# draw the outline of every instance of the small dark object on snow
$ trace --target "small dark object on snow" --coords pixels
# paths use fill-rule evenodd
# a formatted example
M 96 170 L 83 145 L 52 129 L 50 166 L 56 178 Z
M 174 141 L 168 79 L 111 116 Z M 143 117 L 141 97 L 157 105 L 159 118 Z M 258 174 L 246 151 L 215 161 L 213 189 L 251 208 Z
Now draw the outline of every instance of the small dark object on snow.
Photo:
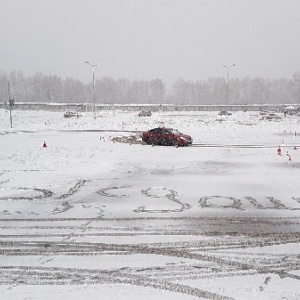
M 75 112 L 68 111 L 64 113 L 64 117 L 66 118 L 77 117 L 77 118 L 81 116 L 76 112 Z
M 268 121 L 276 120 L 274 121 L 278 120 L 281 120 L 281 117 L 278 115 L 274 113 L 269 113 L 269 114 L 265 116 L 264 115 L 262 119 L 265 120 L 270 120 Z
M 152 115 L 151 111 L 141 111 L 138 115 L 139 117 L 148 116 L 152 116 Z
M 232 114 L 232 113 L 225 111 L 219 111 L 221 112 L 217 115 L 222 116 L 231 116 Z

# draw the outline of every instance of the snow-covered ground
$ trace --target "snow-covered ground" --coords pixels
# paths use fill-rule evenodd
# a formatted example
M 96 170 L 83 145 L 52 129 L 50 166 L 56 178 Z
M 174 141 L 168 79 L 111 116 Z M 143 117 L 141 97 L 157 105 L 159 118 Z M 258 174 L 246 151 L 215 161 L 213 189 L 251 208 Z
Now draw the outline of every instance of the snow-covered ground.
M 2 109 L 0 113 L 0 241 L 1 299 L 99 299 L 104 300 L 135 299 L 178 299 L 182 300 L 203 299 L 300 299 L 300 117 L 288 116 L 280 121 L 263 121 L 257 112 L 235 112 L 232 116 L 219 119 L 216 112 L 158 112 L 149 117 L 138 117 L 136 112 L 105 111 L 97 113 L 96 118 L 89 112 L 78 118 L 64 118 L 62 113 L 39 111 L 12 111 L 14 128 L 10 128 L 9 112 Z M 194 145 L 188 147 L 171 147 L 143 145 L 139 133 L 158 126 L 174 127 L 192 136 Z M 276 153 L 280 144 L 282 155 Z M 45 140 L 47 147 L 42 147 Z

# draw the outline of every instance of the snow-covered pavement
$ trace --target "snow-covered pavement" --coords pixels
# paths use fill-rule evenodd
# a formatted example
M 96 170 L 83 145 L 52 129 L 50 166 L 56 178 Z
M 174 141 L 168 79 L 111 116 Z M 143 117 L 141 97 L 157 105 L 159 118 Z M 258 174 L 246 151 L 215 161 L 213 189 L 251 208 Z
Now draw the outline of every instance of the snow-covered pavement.
M 63 118 L 63 113 L 39 111 L 13 111 L 13 129 L 10 128 L 9 111 L 0 110 L 0 219 L 1 234 L 0 259 L 1 281 L 0 289 L 1 299 L 105 299 L 246 299 L 300 299 L 300 142 L 300 118 L 295 116 L 288 116 L 280 121 L 263 121 L 257 112 L 235 112 L 232 116 L 221 119 L 217 117 L 217 112 L 158 112 L 149 117 L 138 117 L 136 112 L 105 111 L 97 114 L 95 119 L 91 113 L 85 113 L 79 118 Z M 140 132 L 159 126 L 173 127 L 192 136 L 194 145 L 188 147 L 149 146 L 141 143 Z M 277 154 L 277 146 L 281 147 L 282 155 Z M 41 147 L 45 141 L 48 147 Z

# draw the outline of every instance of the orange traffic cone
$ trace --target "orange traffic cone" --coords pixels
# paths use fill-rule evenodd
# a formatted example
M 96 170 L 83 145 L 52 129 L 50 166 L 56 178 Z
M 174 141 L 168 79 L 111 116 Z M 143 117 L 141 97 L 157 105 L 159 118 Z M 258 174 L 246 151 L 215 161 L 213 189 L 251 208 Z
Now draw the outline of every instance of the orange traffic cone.
M 281 150 L 280 145 L 277 150 L 278 155 L 281 155 Z
M 47 146 L 47 145 L 45 141 L 44 140 L 43 147 L 46 148 Z
M 294 150 L 297 150 L 296 145 L 295 143 L 294 146 Z

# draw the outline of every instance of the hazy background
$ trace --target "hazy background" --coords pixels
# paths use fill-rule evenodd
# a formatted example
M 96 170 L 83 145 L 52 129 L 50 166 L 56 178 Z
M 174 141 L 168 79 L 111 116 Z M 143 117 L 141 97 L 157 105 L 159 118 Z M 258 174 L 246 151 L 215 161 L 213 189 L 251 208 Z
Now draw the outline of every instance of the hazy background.
M 230 69 L 230 78 L 255 77 L 271 78 L 290 77 L 300 69 L 300 0 L 138 0 L 0 0 L 0 70 L 7 72 L 20 69 L 26 76 L 40 72 L 44 74 L 75 78 L 85 82 L 91 81 L 91 68 L 82 62 L 86 60 L 99 65 L 95 70 L 95 75 L 98 79 L 104 76 L 142 80 L 161 78 L 166 84 L 170 84 L 180 77 L 186 80 L 202 80 L 211 77 L 226 77 L 226 69 L 222 66 L 236 63 L 235 67 Z

